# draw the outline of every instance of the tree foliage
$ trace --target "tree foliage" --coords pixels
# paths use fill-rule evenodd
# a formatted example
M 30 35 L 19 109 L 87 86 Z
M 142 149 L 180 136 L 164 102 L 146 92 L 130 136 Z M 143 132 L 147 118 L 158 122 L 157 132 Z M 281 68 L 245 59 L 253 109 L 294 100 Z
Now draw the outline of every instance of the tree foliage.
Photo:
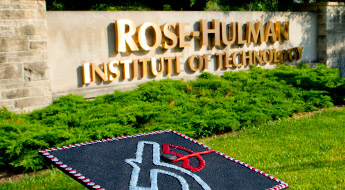
M 206 0 L 192 0 L 188 1 L 184 0 L 154 0 L 150 1 L 138 0 L 120 0 L 116 1 L 110 0 L 72 0 L 74 1 L 68 0 L 46 0 L 48 10 L 203 10 L 206 5 Z
M 319 2 L 320 0 L 252 0 L 243 0 L 239 1 L 231 0 L 172 0 L 153 0 L 149 1 L 139 0 L 116 0 L 118 1 L 110 0 L 46 0 L 47 8 L 49 10 L 108 10 L 112 11 L 123 10 L 177 10 L 175 11 L 186 10 L 199 11 L 206 10 L 229 11 L 287 11 L 292 10 L 294 3 L 302 3 Z M 335 0 L 341 2 L 345 2 L 345 0 Z M 326 0 L 322 0 L 320 1 L 328 1 Z

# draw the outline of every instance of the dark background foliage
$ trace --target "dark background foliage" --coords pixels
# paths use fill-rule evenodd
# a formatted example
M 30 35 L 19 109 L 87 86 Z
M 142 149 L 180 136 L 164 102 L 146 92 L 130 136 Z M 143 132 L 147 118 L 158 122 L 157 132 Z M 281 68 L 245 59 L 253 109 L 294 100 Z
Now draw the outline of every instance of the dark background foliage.
M 149 1 L 141 0 L 46 0 L 47 10 L 110 10 L 114 11 L 119 10 L 178 10 L 176 11 L 185 10 L 190 10 L 197 11 L 208 10 L 231 11 L 291 11 L 294 4 L 301 3 L 320 2 L 320 0 L 251 0 L 200 0 L 154 0 Z M 345 2 L 345 0 L 336 0 L 334 1 Z

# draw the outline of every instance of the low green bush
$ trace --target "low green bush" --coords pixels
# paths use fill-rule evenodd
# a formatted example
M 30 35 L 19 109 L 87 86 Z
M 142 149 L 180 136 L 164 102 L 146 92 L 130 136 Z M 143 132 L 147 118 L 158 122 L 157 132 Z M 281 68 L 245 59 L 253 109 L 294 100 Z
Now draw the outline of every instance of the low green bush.
M 0 110 L 0 167 L 4 170 L 16 169 L 23 170 L 37 170 L 47 167 L 42 157 L 38 155 L 38 150 L 93 140 L 159 130 L 173 129 L 192 137 L 197 138 L 239 130 L 244 127 L 256 125 L 291 116 L 297 112 L 312 111 L 337 105 L 343 105 L 345 96 L 345 79 L 337 77 L 339 71 L 321 66 L 314 68 L 310 68 L 304 65 L 296 67 L 281 65 L 275 69 L 267 70 L 254 66 L 247 72 L 227 72 L 221 77 L 216 76 L 209 73 L 203 73 L 198 80 L 185 82 L 181 80 L 174 80 L 168 79 L 144 83 L 134 90 L 124 92 L 116 91 L 112 94 L 97 97 L 93 100 L 88 100 L 76 95 L 69 95 L 61 97 L 46 108 L 27 114 L 15 114 L 4 108 Z

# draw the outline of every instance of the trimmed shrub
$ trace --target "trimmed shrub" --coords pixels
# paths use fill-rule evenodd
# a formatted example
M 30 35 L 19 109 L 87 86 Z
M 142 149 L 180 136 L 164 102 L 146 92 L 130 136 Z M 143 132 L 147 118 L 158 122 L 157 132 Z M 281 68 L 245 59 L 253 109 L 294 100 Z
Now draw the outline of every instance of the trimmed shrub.
M 135 134 L 145 132 L 172 129 L 192 137 L 196 138 L 225 133 L 283 118 L 289 117 L 298 112 L 312 111 L 337 105 L 343 105 L 345 96 L 345 79 L 337 77 L 339 71 L 321 66 L 313 69 L 303 65 L 296 67 L 279 65 L 276 69 L 268 70 L 253 66 L 249 71 L 227 72 L 221 77 L 207 73 L 203 73 L 198 80 L 185 82 L 181 80 L 174 80 L 168 79 L 144 83 L 134 90 L 124 92 L 116 91 L 112 94 L 97 97 L 93 100 L 86 100 L 82 96 L 70 95 L 61 97 L 46 108 L 22 115 L 9 112 L 6 108 L 0 109 L 0 166 L 2 170 L 16 169 L 21 170 L 37 170 L 47 167 L 42 158 L 37 154 L 39 150 L 71 144 L 112 137 Z

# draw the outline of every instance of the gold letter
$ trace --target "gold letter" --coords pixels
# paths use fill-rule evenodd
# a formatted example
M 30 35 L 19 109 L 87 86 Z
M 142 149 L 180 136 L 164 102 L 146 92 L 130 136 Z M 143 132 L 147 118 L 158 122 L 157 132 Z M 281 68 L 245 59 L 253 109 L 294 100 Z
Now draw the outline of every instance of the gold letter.
M 123 79 L 129 79 L 130 74 L 129 69 L 130 71 L 129 66 L 129 64 L 132 63 L 132 60 L 123 60 L 125 61 L 120 61 L 120 63 L 124 64 L 123 77 Z
M 166 73 L 167 75 L 172 73 L 172 60 L 175 58 L 173 57 L 166 57 L 165 60 L 167 60 L 166 66 L 167 65 L 166 69 Z
M 138 60 L 136 59 L 137 60 L 133 60 L 132 67 L 132 79 L 137 78 L 138 78 Z
M 123 19 L 121 20 L 117 20 L 115 23 L 115 30 L 116 40 L 115 38 L 116 44 L 116 51 L 121 52 L 126 52 L 126 44 L 129 46 L 130 50 L 134 51 L 138 51 L 139 49 L 132 37 L 135 33 L 136 32 L 135 27 L 135 23 L 132 21 L 127 19 Z M 126 32 L 126 28 L 128 27 L 128 32 Z
M 294 61 L 298 59 L 297 50 L 298 52 L 297 48 L 293 47 L 295 48 L 290 48 L 288 51 L 289 57 L 288 55 L 289 61 Z
M 268 40 L 269 37 L 270 39 L 270 41 L 273 42 L 277 41 L 274 27 L 273 23 L 270 21 L 269 20 L 266 24 L 265 32 L 264 36 L 265 35 L 264 39 L 266 43 Z
M 83 84 L 87 84 L 91 82 L 90 73 L 90 63 L 85 63 L 82 65 L 83 79 Z
M 160 70 L 158 71 L 157 67 L 157 63 L 156 58 L 152 57 L 151 59 L 150 68 L 153 75 L 156 76 L 162 73 L 163 72 L 163 68 L 164 58 L 161 58 L 161 60 L 159 64 L 159 66 Z
M 157 76 L 158 72 L 157 71 L 157 67 L 156 58 L 155 57 L 151 57 L 150 67 L 151 73 L 155 76 Z
M 279 63 L 280 62 L 280 58 L 277 54 L 276 49 L 272 49 L 273 57 L 273 61 L 271 62 L 275 63 Z
M 163 73 L 164 67 L 164 57 L 162 57 L 160 58 L 159 67 L 159 72 L 157 69 L 157 75 L 159 75 Z
M 204 64 L 204 70 L 208 70 L 208 64 L 210 61 L 210 54 L 205 54 L 203 55 L 204 61 L 203 60 Z
M 155 24 L 150 22 L 146 22 L 139 27 L 138 32 L 138 38 L 140 46 L 145 50 L 151 50 L 156 48 L 160 45 L 162 40 L 162 36 L 161 31 L 158 25 Z M 146 30 L 150 27 L 152 27 L 154 31 L 154 35 L 152 37 L 153 41 L 153 45 L 151 46 L 150 47 L 147 43 L 146 34 Z
M 288 57 L 288 52 L 285 50 L 279 50 L 277 54 L 277 56 L 280 61 L 280 63 L 285 63 L 287 61 Z M 283 58 L 281 58 L 281 57 L 283 53 Z
M 119 63 L 118 61 L 111 61 L 108 65 L 108 70 L 110 71 L 109 74 L 109 80 L 107 81 L 112 81 L 118 78 L 119 74 L 119 71 L 117 67 Z
M 217 70 L 221 68 L 222 68 L 223 62 L 223 57 L 224 53 L 216 53 L 215 55 L 217 59 L 216 58 L 217 62 Z
M 232 56 L 232 61 L 234 66 L 239 67 L 243 65 L 243 63 L 238 63 L 240 64 L 237 63 L 236 56 L 239 54 L 243 54 L 243 52 L 234 52 L 233 54 L 232 52 L 231 58 Z
M 263 64 L 262 55 L 262 54 L 257 51 L 253 51 L 254 59 L 254 65 L 261 64 Z
M 264 35 L 263 37 L 264 32 L 262 22 L 257 22 L 255 25 L 255 30 L 252 22 L 247 22 L 246 31 L 246 35 L 247 43 L 250 44 L 251 42 L 258 43 L 258 42 L 261 43 L 264 41 Z M 258 37 L 260 36 L 260 38 Z M 259 41 L 258 39 L 259 38 Z
M 151 59 L 139 59 L 139 62 L 142 62 L 142 78 L 147 76 L 147 65 L 150 60 Z
M 232 61 L 231 53 L 230 52 L 226 52 L 225 55 L 224 67 L 227 68 L 234 66 L 229 62 Z
M 277 41 L 280 41 L 282 36 L 283 40 L 289 40 L 289 22 L 287 21 L 285 21 L 283 25 L 281 22 L 277 21 L 275 26 L 276 28 Z
M 272 50 L 271 50 L 265 49 L 267 50 L 260 51 L 261 56 L 262 54 L 262 58 L 264 62 L 265 63 L 271 63 L 273 60 L 273 54 Z M 267 53 L 269 53 L 268 57 L 267 54 Z
M 199 55 L 193 55 L 189 57 L 188 60 L 188 65 L 189 69 L 193 71 L 193 72 L 197 71 L 201 69 L 203 65 L 203 57 Z M 198 60 L 196 69 L 194 66 L 195 66 L 194 61 L 196 57 Z
M 182 57 L 183 56 L 176 56 L 175 61 L 175 71 L 177 74 L 183 71 L 184 70 L 180 68 L 180 65 L 183 64 L 180 60 Z
M 214 34 L 214 38 L 212 38 L 212 46 L 216 46 L 214 45 L 220 46 L 220 28 L 219 30 L 220 24 L 218 19 L 213 19 L 212 22 L 212 29 L 209 29 L 208 26 L 207 22 L 205 19 L 201 19 L 203 20 L 200 20 L 200 30 L 201 34 L 200 45 L 203 46 L 208 46 L 208 35 L 212 33 Z
M 248 53 L 248 56 L 244 50 L 242 53 L 242 61 L 243 65 L 250 65 L 254 64 L 252 62 L 253 59 L 252 58 L 252 52 L 254 51 L 250 51 L 246 52 Z M 247 59 L 249 60 L 247 63 Z
M 189 25 L 189 23 L 178 23 L 177 26 L 177 30 L 179 41 L 179 48 L 188 47 L 191 45 L 185 41 L 185 37 L 190 35 L 189 33 L 185 33 L 184 31 L 184 27 Z
M 241 45 L 239 44 L 244 44 L 248 41 L 244 40 L 243 40 L 242 25 L 242 23 L 241 22 L 237 22 L 237 44 Z
M 94 82 L 95 82 L 95 74 L 97 73 L 98 76 L 104 81 L 108 81 L 107 70 L 107 66 L 105 62 L 103 64 L 103 71 L 98 67 L 96 63 L 91 63 L 91 81 Z
M 221 22 L 221 28 L 222 38 L 222 42 L 226 45 L 230 45 L 234 43 L 236 38 L 236 23 L 231 22 L 229 25 L 229 38 L 228 38 L 226 33 L 227 33 L 226 27 L 226 23 L 225 22 Z
M 162 46 L 164 49 L 168 49 L 175 48 L 177 44 L 177 38 L 176 34 L 171 31 L 170 28 L 175 29 L 175 25 L 177 24 L 169 23 L 164 24 L 161 28 L 161 29 L 163 32 L 166 38 L 170 40 L 168 40 L 164 39 L 164 41 L 162 45 Z

